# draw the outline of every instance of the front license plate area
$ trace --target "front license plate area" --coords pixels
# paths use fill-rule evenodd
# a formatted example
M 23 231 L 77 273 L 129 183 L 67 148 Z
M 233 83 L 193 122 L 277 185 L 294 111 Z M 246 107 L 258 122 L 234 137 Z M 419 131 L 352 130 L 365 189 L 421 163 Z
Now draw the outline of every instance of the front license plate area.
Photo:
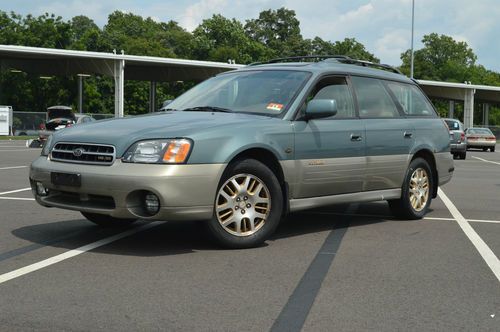
M 55 185 L 61 185 L 75 187 L 80 187 L 81 185 L 81 174 L 63 173 L 56 172 L 52 172 L 51 175 L 51 183 Z

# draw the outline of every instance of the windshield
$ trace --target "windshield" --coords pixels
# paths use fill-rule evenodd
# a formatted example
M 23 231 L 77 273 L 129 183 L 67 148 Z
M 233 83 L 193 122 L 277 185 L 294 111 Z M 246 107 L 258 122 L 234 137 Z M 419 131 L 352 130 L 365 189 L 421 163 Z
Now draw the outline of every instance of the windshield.
M 168 105 L 167 109 L 184 110 L 193 109 L 198 111 L 202 110 L 215 111 L 227 110 L 232 112 L 251 113 L 256 113 L 274 116 L 282 113 L 290 104 L 301 86 L 310 75 L 310 73 L 298 71 L 246 71 L 244 72 L 237 72 L 220 75 L 205 81 L 180 96 Z

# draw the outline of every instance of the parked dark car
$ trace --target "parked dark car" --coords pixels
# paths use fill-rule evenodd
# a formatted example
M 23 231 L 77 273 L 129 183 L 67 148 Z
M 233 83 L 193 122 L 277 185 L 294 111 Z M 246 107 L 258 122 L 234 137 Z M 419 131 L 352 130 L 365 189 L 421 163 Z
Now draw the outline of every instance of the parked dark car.
M 92 117 L 84 114 L 77 114 L 73 113 L 72 108 L 67 106 L 62 106 L 52 106 L 47 109 L 47 120 L 39 132 L 39 141 L 43 144 L 52 133 L 58 130 L 65 128 L 70 127 L 76 124 L 92 122 L 96 120 Z

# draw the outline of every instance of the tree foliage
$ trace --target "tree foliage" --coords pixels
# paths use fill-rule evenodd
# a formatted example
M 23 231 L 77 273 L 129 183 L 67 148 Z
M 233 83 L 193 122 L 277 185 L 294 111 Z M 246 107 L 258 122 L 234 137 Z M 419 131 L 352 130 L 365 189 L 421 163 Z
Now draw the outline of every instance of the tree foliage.
M 226 62 L 230 59 L 242 64 L 263 61 L 278 57 L 305 55 L 345 55 L 358 59 L 379 62 L 379 59 L 354 38 L 347 38 L 337 41 L 330 41 L 317 37 L 310 39 L 303 38 L 295 11 L 285 8 L 263 10 L 258 17 L 242 22 L 218 14 L 206 19 L 192 32 L 186 31 L 176 21 L 161 22 L 128 12 L 116 11 L 110 14 L 105 25 L 101 28 L 90 18 L 82 15 L 76 16 L 67 22 L 57 15 L 47 13 L 36 17 L 31 15 L 24 16 L 11 12 L 0 11 L 0 44 L 19 45 L 104 52 L 123 51 L 128 54 L 216 61 Z M 415 51 L 415 74 L 417 78 L 460 82 L 469 81 L 479 84 L 500 85 L 500 75 L 476 63 L 477 57 L 467 43 L 457 41 L 446 35 L 431 34 L 423 37 L 424 48 Z M 77 97 L 77 77 L 56 77 L 47 80 L 31 74 L 2 71 L 0 75 L 0 103 L 11 105 L 17 110 L 34 111 L 44 111 L 49 105 L 64 104 L 76 107 Z M 114 113 L 114 83 L 111 77 L 93 76 L 85 79 L 84 92 L 84 110 L 93 113 Z M 125 110 L 127 114 L 139 114 L 147 112 L 149 105 L 149 82 L 125 81 Z M 171 99 L 192 86 L 192 82 L 162 82 L 157 85 L 158 100 Z M 408 74 L 410 54 L 409 50 L 401 54 L 402 64 L 401 69 Z

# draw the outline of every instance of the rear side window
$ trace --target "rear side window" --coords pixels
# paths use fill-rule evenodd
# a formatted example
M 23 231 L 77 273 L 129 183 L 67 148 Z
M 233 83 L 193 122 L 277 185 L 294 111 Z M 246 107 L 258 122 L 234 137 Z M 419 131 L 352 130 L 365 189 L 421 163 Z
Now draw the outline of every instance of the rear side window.
M 355 89 L 359 108 L 359 113 L 361 118 L 388 118 L 399 117 L 399 112 L 391 97 L 381 81 L 377 79 L 352 76 L 352 82 Z
M 403 110 L 406 115 L 415 116 L 434 116 L 435 114 L 432 106 L 425 97 L 419 89 L 414 85 L 395 82 L 387 82 L 387 86 L 394 95 L 397 100 L 401 106 Z

